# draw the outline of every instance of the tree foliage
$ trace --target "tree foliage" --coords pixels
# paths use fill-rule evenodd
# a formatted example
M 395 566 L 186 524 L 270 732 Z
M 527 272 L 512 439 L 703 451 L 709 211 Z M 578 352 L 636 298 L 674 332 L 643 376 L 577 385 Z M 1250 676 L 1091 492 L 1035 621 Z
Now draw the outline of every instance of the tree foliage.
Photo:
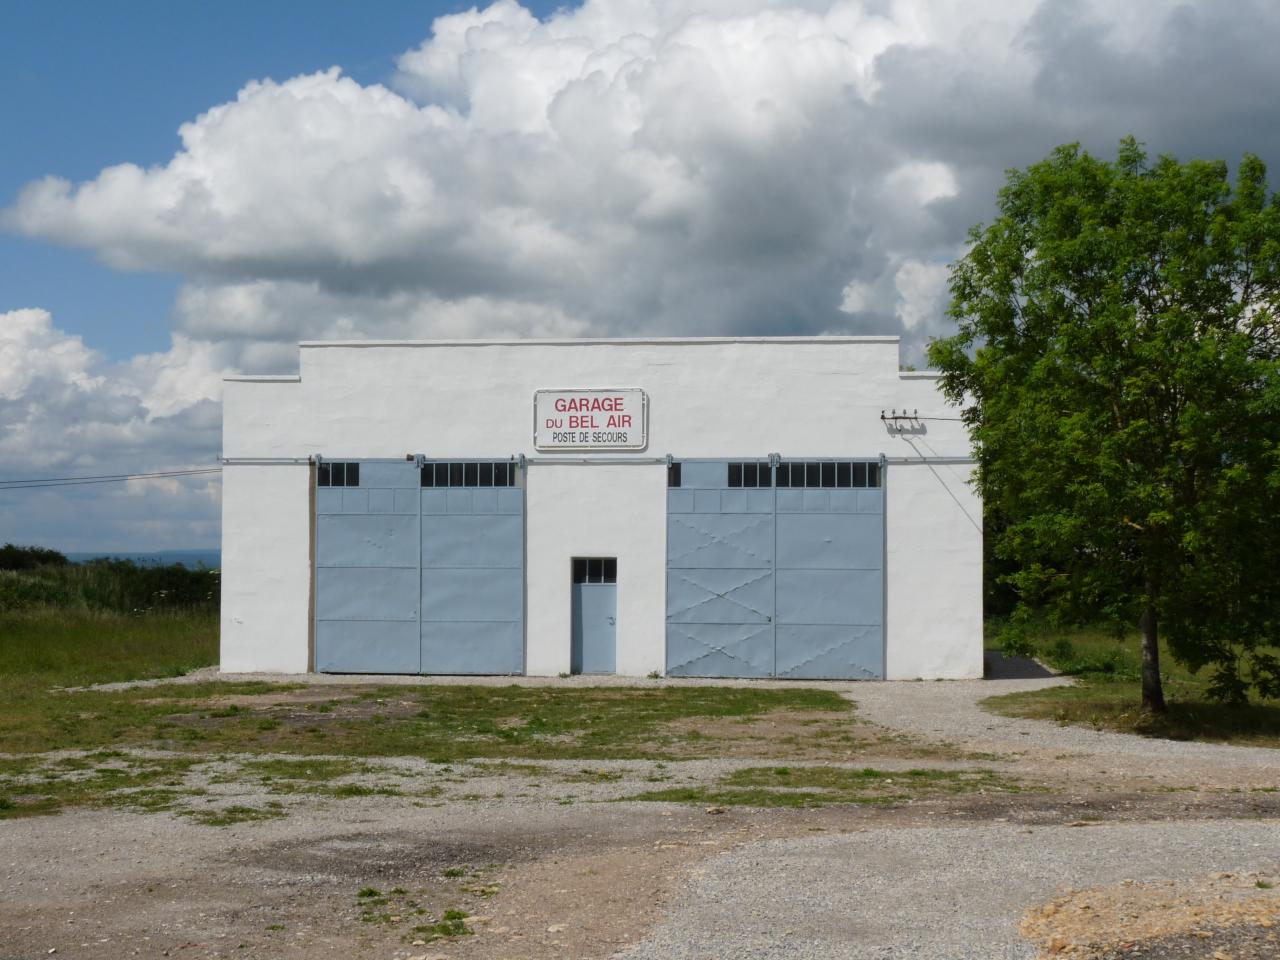
M 21 546 L 6 542 L 0 549 L 0 570 L 29 570 L 44 566 L 66 566 L 69 562 L 67 557 L 57 550 L 36 546 Z
M 1010 171 L 998 201 L 999 219 L 971 231 L 969 251 L 951 268 L 950 287 L 958 335 L 931 344 L 929 360 L 944 372 L 943 386 L 973 429 L 980 491 L 1003 521 L 992 548 L 1017 571 L 1008 576 L 1023 604 L 1074 620 L 1103 617 L 1143 627 L 1143 704 L 1163 710 L 1157 639 L 1162 630 L 1174 655 L 1194 668 L 1213 665 L 1215 695 L 1230 700 L 1280 694 L 1280 667 L 1270 649 L 1280 640 L 1280 529 L 1280 327 L 1280 211 L 1259 158 L 1245 155 L 1232 182 L 1225 162 L 1150 160 L 1139 143 L 1128 137 L 1110 163 L 1068 144 L 1028 169 Z

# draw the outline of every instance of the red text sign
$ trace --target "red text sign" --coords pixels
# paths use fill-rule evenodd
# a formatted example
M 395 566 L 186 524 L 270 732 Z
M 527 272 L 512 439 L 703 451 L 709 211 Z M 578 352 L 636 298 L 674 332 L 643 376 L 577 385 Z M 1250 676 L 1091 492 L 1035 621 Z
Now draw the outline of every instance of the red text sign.
M 540 390 L 535 393 L 535 448 L 539 450 L 643 450 L 647 444 L 647 400 L 643 391 L 635 388 L 622 389 Z

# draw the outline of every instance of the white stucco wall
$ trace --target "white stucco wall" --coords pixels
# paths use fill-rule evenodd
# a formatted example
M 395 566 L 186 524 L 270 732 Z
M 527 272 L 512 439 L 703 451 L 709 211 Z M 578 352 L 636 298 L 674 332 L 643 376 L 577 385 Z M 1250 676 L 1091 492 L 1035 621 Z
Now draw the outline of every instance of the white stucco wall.
M 299 377 L 228 379 L 224 402 L 224 456 L 229 459 L 224 490 L 224 669 L 307 669 L 310 532 L 307 468 L 293 465 L 237 466 L 236 459 L 324 457 L 333 460 L 423 455 L 435 459 L 536 458 L 527 468 L 526 665 L 530 674 L 556 674 L 570 667 L 570 557 L 618 557 L 618 673 L 636 675 L 663 669 L 665 656 L 665 469 L 660 465 L 575 465 L 546 462 L 582 456 L 533 450 L 533 395 L 537 389 L 639 387 L 649 398 L 649 443 L 644 453 L 618 454 L 623 459 L 663 457 L 749 459 L 779 453 L 785 458 L 967 457 L 967 433 L 955 419 L 920 420 L 906 439 L 887 429 L 879 414 L 894 409 L 953 419 L 929 375 L 899 373 L 896 337 L 727 340 L 466 342 L 457 343 L 302 345 Z M 890 677 L 981 675 L 981 507 L 962 481 L 967 465 L 892 465 L 887 475 L 887 668 Z
M 309 653 L 310 547 L 310 471 L 307 465 L 228 465 L 224 467 L 222 479 L 222 520 L 223 524 L 220 665 L 225 672 L 256 671 L 307 672 Z
M 892 680 L 981 678 L 983 674 L 982 625 L 982 575 L 981 502 L 967 482 L 973 468 L 964 464 L 891 463 L 885 484 L 887 544 L 886 569 L 886 678 Z
M 925 409 L 942 405 L 931 380 L 900 379 L 896 337 L 749 340 L 581 341 L 391 345 L 301 345 L 299 381 L 229 381 L 224 394 L 225 457 L 302 457 L 319 453 L 330 458 L 395 457 L 418 452 L 433 458 L 532 455 L 533 395 L 537 389 L 639 387 L 649 393 L 649 455 L 748 457 L 777 451 L 787 457 L 874 456 L 887 446 L 880 410 L 911 405 Z M 967 453 L 963 431 L 955 424 L 938 423 L 931 434 L 935 446 Z
M 666 503 L 666 467 L 661 465 L 532 465 L 528 468 L 526 500 L 527 532 L 527 673 L 534 675 L 553 675 L 570 670 L 571 600 L 571 561 L 573 557 L 618 557 L 616 673 L 641 676 L 665 667 L 666 519 Z

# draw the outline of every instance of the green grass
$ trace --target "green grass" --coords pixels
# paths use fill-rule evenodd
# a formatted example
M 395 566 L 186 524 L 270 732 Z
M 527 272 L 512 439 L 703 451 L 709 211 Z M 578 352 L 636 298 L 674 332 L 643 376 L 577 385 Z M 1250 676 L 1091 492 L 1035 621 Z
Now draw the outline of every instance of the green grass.
M 375 774 L 381 771 L 376 767 L 352 760 L 316 759 L 297 760 L 273 758 L 243 762 L 234 772 L 223 774 L 214 779 L 218 782 L 240 782 L 246 779 L 253 779 L 264 785 L 272 794 L 310 794 L 341 798 L 380 796 L 404 796 L 405 792 L 393 786 L 358 783 L 339 783 L 335 781 L 348 776 Z M 432 797 L 440 795 L 444 791 L 436 785 L 414 790 L 412 795 L 420 797 Z
M 1270 747 L 1280 747 L 1280 705 L 1273 701 L 1237 706 L 1214 703 L 1204 697 L 1202 686 L 1172 683 L 1166 685 L 1167 712 L 1163 715 L 1144 714 L 1140 709 L 1140 684 L 1135 681 L 1100 680 L 1086 676 L 1073 686 L 1004 695 L 983 700 L 983 707 L 1002 715 L 1033 718 L 1154 737 Z
M 277 701 L 277 695 L 296 687 L 258 683 L 214 683 L 169 685 L 113 692 L 31 693 L 0 704 L 0 754 L 71 748 L 144 747 L 204 753 L 230 752 L 375 756 L 417 756 L 447 761 L 481 757 L 539 759 L 663 758 L 679 746 L 714 755 L 715 738 L 700 737 L 698 730 L 674 731 L 666 725 L 687 719 L 756 716 L 776 710 L 837 712 L 852 722 L 851 705 L 833 692 L 795 689 L 655 688 L 546 689 L 518 687 L 353 688 L 347 701 L 323 715 Z M 262 702 L 230 709 L 217 698 L 262 695 Z
M 206 826 L 228 826 L 246 822 L 252 822 L 280 818 L 286 816 L 286 812 L 278 808 L 258 808 L 241 805 L 233 805 L 224 808 L 205 811 L 183 811 L 183 815 L 189 817 Z
M 629 800 L 762 807 L 813 807 L 834 804 L 895 803 L 934 796 L 976 792 L 995 793 L 1017 792 L 1020 788 L 1017 781 L 989 770 L 951 770 L 917 769 L 902 771 L 888 771 L 871 768 L 858 770 L 828 767 L 761 767 L 741 769 L 723 777 L 713 786 L 680 787 L 646 792 L 625 798 Z
M 44 607 L 29 610 L 0 612 L 0 692 L 7 698 L 26 690 L 41 694 L 51 686 L 74 686 L 135 679 L 177 676 L 196 668 L 216 664 L 218 652 L 218 618 L 214 612 L 159 613 L 137 616 L 116 613 Z
M 292 754 L 295 758 L 263 757 L 214 775 L 214 782 L 253 781 L 275 793 L 314 793 L 336 798 L 401 795 L 396 786 L 340 781 L 373 770 L 358 757 L 418 756 L 443 764 L 480 757 L 504 760 L 643 758 L 714 755 L 719 742 L 700 720 L 756 721 L 779 711 L 821 714 L 810 730 L 814 742 L 849 730 L 854 722 L 852 704 L 832 692 L 778 688 L 590 688 L 557 690 L 519 687 L 337 687 L 320 704 L 289 697 L 301 685 L 256 683 L 169 684 L 116 691 L 67 690 L 102 682 L 174 676 L 216 660 L 217 622 L 213 616 L 197 614 L 132 616 L 72 610 L 32 609 L 0 614 L 0 819 L 49 813 L 71 806 L 123 807 L 141 811 L 171 810 L 215 827 L 285 815 L 280 806 L 194 809 L 188 800 L 204 791 L 183 785 L 193 765 L 242 754 Z M 617 775 L 585 767 L 571 777 L 605 783 Z M 161 760 L 129 754 L 132 749 L 160 749 L 176 754 Z M 435 796 L 439 786 L 408 789 L 408 796 Z M 48 757 L 54 750 L 83 750 L 87 757 Z
M 1053 668 L 1077 678 L 1075 685 L 987 698 L 982 704 L 989 710 L 1005 715 L 1044 719 L 1154 737 L 1280 747 L 1280 700 L 1266 700 L 1238 706 L 1215 703 L 1208 698 L 1209 678 L 1206 671 L 1196 674 L 1177 662 L 1162 642 L 1161 668 L 1168 709 L 1164 716 L 1145 715 L 1140 709 L 1140 637 L 1133 631 L 1119 635 L 1100 626 L 1058 627 L 1038 623 L 1028 634 L 1031 654 Z M 988 624 L 990 633 L 999 625 Z
M 147 747 L 182 751 L 317 754 L 360 756 L 422 756 L 445 762 L 476 757 L 539 759 L 661 758 L 678 746 L 714 753 L 714 738 L 703 744 L 698 729 L 671 730 L 669 724 L 696 718 L 754 718 L 778 710 L 835 712 L 843 729 L 851 720 L 851 705 L 834 693 L 816 690 L 695 688 L 594 688 L 563 690 L 516 687 L 351 688 L 335 691 L 323 711 L 275 701 L 274 696 L 296 687 L 255 683 L 219 683 L 170 685 L 113 692 L 84 691 L 51 693 L 51 689 L 130 679 L 174 676 L 217 661 L 217 620 L 206 614 L 130 616 L 69 610 L 40 609 L 0 614 L 0 754 L 75 748 Z M 226 700 L 263 694 L 261 703 Z
M 41 757 L 11 758 L 0 761 L 0 820 L 54 813 L 67 806 L 121 807 L 142 812 L 154 812 L 171 809 L 193 792 L 180 788 L 187 772 L 196 761 L 188 758 L 123 758 L 115 752 L 106 752 L 86 757 L 72 757 L 47 761 Z
M 80 746 L 99 747 L 113 740 L 110 735 L 75 736 L 78 726 L 97 726 L 95 709 L 82 696 L 53 693 L 54 688 L 127 680 L 178 676 L 196 668 L 216 663 L 218 647 L 218 619 L 212 612 L 156 614 L 139 616 L 75 609 L 39 607 L 25 610 L 0 612 L 0 752 L 22 752 Z
M 327 782 L 346 776 L 374 771 L 369 765 L 350 760 L 307 759 L 299 760 L 272 758 L 264 760 L 255 760 L 244 763 L 234 779 L 240 779 L 242 775 L 253 776 L 265 782 L 277 780 L 292 781 Z
M 453 909 L 446 911 L 441 919 L 435 923 L 415 926 L 412 931 L 413 935 L 430 943 L 442 939 L 471 935 L 475 932 L 465 924 L 466 912 L 459 910 Z
M 430 943 L 438 940 L 470 935 L 475 932 L 464 923 L 469 913 L 457 908 L 448 909 L 437 919 L 428 915 L 427 910 L 403 888 L 398 886 L 385 893 L 374 887 L 364 887 L 356 893 L 355 904 L 360 922 L 368 924 L 395 924 L 405 921 L 421 920 L 426 922 L 417 923 L 403 937 L 404 941 Z

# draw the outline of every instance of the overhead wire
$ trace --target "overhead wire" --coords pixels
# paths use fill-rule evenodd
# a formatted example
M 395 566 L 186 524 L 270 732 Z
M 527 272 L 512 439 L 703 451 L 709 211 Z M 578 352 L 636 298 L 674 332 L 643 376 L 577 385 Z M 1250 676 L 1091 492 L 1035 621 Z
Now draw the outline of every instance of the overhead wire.
M 0 491 L 11 490 L 54 488 L 56 487 L 121 482 L 136 480 L 159 479 L 208 475 L 222 472 L 220 467 L 203 468 L 145 473 L 48 478 L 0 480 Z

